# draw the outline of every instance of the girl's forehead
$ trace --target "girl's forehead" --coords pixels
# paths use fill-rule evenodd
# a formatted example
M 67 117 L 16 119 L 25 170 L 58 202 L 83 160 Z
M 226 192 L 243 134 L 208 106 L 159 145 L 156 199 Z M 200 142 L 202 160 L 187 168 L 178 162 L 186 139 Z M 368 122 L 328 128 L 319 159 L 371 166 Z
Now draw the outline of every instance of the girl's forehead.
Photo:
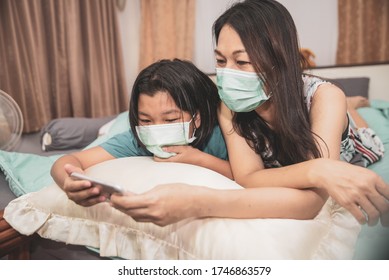
M 157 111 L 176 110 L 180 112 L 182 112 L 181 111 L 176 104 L 174 100 L 168 92 L 164 91 L 159 91 L 152 95 L 153 96 L 143 93 L 139 94 L 138 109 L 141 110 L 148 109 Z
M 168 104 L 173 103 L 175 106 L 175 103 L 169 92 L 164 91 L 158 91 L 152 95 L 145 93 L 141 93 L 139 96 L 139 100 L 142 100 L 143 102 L 164 103 Z

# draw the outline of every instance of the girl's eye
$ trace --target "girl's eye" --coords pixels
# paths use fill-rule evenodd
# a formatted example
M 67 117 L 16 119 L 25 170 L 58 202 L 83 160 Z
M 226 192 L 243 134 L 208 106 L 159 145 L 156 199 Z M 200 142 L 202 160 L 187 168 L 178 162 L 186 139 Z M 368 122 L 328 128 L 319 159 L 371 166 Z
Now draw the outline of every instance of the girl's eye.
M 139 119 L 139 123 L 142 124 L 147 124 L 151 123 L 151 121 L 147 119 Z
M 166 119 L 165 122 L 172 123 L 176 122 L 180 119 L 178 118 L 173 118 L 171 119 Z

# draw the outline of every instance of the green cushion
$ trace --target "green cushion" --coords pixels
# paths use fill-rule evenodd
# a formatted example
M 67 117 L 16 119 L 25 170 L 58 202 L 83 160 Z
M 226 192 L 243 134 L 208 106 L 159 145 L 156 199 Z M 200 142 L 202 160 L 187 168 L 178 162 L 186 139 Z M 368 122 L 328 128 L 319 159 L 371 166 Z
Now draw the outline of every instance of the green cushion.
M 376 133 L 380 138 L 384 144 L 385 149 L 385 153 L 383 158 L 377 162 L 369 166 L 368 168 L 374 171 L 382 177 L 389 184 L 389 120 L 388 116 L 389 108 L 389 102 L 380 100 L 374 100 L 370 103 L 372 107 L 366 107 L 358 109 L 359 114 L 364 118 L 369 125 Z
M 359 114 L 364 118 L 369 125 L 377 134 L 380 138 L 384 144 L 389 143 L 389 120 L 385 115 L 382 109 L 375 108 L 371 107 L 366 107 L 358 109 Z

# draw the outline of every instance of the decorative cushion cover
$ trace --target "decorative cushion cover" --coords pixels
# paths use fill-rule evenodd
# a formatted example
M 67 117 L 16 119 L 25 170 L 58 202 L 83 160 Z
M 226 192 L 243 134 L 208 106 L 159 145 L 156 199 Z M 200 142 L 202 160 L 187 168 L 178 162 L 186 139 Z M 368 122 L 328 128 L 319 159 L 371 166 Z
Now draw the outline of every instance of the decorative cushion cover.
M 52 120 L 41 129 L 41 142 L 43 151 L 62 150 L 83 148 L 95 140 L 98 136 L 99 129 L 105 124 L 114 119 L 116 116 L 97 118 L 60 118 Z
M 101 256 L 119 257 L 129 259 L 352 259 L 360 226 L 350 213 L 329 199 L 316 218 L 309 220 L 277 219 L 227 219 L 219 218 L 189 219 L 164 227 L 160 227 L 151 223 L 137 223 L 130 217 L 115 209 L 105 202 L 91 207 L 82 207 L 69 200 L 64 192 L 54 184 L 37 192 L 26 194 L 12 201 L 5 209 L 4 217 L 15 229 L 24 234 L 30 235 L 36 232 L 42 237 L 72 244 L 84 245 L 99 248 Z M 93 166 L 86 171 L 88 175 L 122 185 L 125 189 L 137 193 L 144 192 L 159 184 L 178 182 L 224 189 L 237 189 L 242 188 L 233 181 L 213 171 L 193 165 L 176 163 L 158 163 L 147 157 L 133 157 L 112 160 Z

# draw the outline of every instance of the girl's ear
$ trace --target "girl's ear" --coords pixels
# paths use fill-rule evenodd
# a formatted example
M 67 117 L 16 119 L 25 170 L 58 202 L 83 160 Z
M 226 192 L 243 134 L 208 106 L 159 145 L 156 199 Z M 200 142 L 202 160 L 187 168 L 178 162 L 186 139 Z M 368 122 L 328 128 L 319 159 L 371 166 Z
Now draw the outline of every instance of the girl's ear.
M 201 112 L 197 111 L 194 117 L 194 123 L 196 128 L 199 128 L 201 124 L 201 120 L 200 113 Z

